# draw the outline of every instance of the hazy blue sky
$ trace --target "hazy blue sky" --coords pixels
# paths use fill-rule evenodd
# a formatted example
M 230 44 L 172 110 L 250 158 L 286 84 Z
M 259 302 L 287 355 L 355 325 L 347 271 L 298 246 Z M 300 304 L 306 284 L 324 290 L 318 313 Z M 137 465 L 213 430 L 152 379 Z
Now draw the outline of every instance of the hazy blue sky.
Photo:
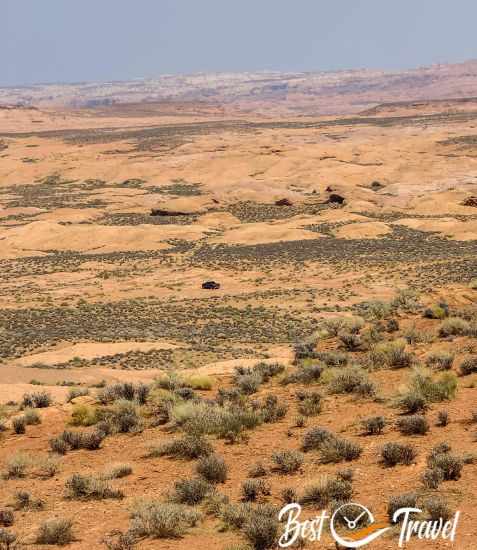
M 0 85 L 45 82 L 125 79 L 155 76 L 166 73 L 261 70 L 308 71 L 363 67 L 380 68 L 403 68 L 438 62 L 455 62 L 477 57 L 477 0 L 77 0 L 0 0 Z

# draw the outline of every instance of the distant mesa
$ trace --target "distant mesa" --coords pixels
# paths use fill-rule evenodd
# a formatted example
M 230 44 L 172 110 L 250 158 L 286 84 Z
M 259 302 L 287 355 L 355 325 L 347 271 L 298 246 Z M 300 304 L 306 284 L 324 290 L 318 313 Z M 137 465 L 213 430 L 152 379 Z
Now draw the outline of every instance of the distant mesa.
M 202 283 L 202 289 L 213 290 L 221 289 L 220 288 L 220 284 L 214 281 L 207 281 Z
M 467 198 L 462 202 L 463 207 L 464 206 L 477 207 L 477 196 L 471 196 Z

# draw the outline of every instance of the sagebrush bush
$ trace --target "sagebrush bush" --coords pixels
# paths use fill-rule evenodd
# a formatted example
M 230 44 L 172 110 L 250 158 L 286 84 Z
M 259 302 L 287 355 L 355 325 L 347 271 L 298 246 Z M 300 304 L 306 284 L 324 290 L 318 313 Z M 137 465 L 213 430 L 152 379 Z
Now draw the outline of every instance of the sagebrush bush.
M 346 439 L 335 436 L 323 442 L 320 448 L 320 459 L 322 463 L 336 463 L 344 461 L 351 461 L 357 459 L 361 455 L 362 449 L 360 445 Z
M 413 508 L 417 506 L 417 493 L 407 493 L 391 497 L 388 502 L 387 511 L 388 517 L 391 522 L 394 523 L 394 516 L 395 512 L 401 508 L 409 507 Z
M 44 503 L 41 499 L 37 499 L 33 497 L 29 491 L 23 490 L 19 490 L 15 492 L 14 497 L 13 507 L 17 510 L 39 510 L 44 507 Z
M 429 403 L 445 401 L 453 399 L 457 391 L 457 378 L 454 373 L 449 372 L 445 372 L 435 379 L 431 373 L 423 369 L 417 369 L 411 377 L 409 384 L 409 390 L 423 397 Z
M 335 372 L 329 384 L 329 389 L 330 393 L 339 394 L 348 394 L 353 393 L 362 396 L 374 396 L 376 392 L 373 384 L 369 380 L 367 373 L 360 367 L 346 367 Z
M 298 407 L 297 408 L 299 413 L 304 416 L 316 416 L 321 412 L 322 408 L 322 396 L 317 392 L 305 392 L 296 395 L 299 399 Z
M 200 513 L 181 504 L 169 503 L 165 503 L 155 500 L 140 500 L 134 506 L 131 513 L 131 526 L 130 531 L 137 536 L 142 537 L 165 538 L 178 538 L 183 536 L 187 532 L 188 528 L 195 526 L 201 518 Z
M 460 365 L 459 370 L 460 368 L 460 374 L 463 376 L 469 375 L 475 373 L 477 373 L 477 355 L 473 355 L 465 358 Z
M 63 439 L 62 435 L 49 439 L 49 444 L 52 451 L 58 454 L 62 455 L 66 454 L 69 448 L 67 442 Z
M 242 529 L 244 534 L 252 546 L 254 550 L 265 550 L 275 546 L 277 542 L 279 529 L 279 523 L 277 517 L 262 514 L 258 511 L 254 510 L 245 522 Z
M 14 523 L 14 515 L 12 510 L 5 508 L 0 508 L 0 526 L 4 527 L 8 527 L 13 525 Z
M 86 475 L 78 474 L 74 474 L 68 478 L 65 484 L 65 497 L 69 499 L 94 499 L 98 500 L 105 499 L 121 499 L 124 495 L 120 490 L 112 488 L 105 480 Z
M 214 379 L 210 376 L 202 374 L 196 374 L 194 375 L 188 376 L 184 382 L 186 386 L 195 390 L 211 390 L 214 384 Z
M 151 457 L 167 456 L 190 459 L 195 459 L 212 454 L 213 450 L 212 446 L 208 441 L 201 437 L 186 435 L 186 436 L 163 443 L 150 449 L 148 456 Z
M 439 336 L 443 337 L 454 336 L 463 336 L 468 334 L 470 330 L 470 326 L 469 322 L 465 320 L 458 317 L 449 317 L 442 322 L 439 331 Z
M 114 404 L 97 411 L 98 420 L 106 421 L 111 427 L 111 431 L 120 433 L 137 432 L 141 431 L 142 425 L 141 411 L 137 404 L 131 400 L 122 398 L 115 400 Z
M 406 350 L 406 340 L 401 338 L 401 339 L 378 343 L 371 351 L 370 356 L 371 362 L 378 368 L 382 366 L 393 369 L 406 368 L 412 366 L 415 360 L 414 355 L 410 352 Z
M 325 428 L 316 427 L 307 431 L 305 434 L 302 445 L 302 450 L 306 452 L 320 449 L 324 442 L 334 437 L 330 431 Z
M 40 526 L 36 538 L 36 544 L 57 545 L 62 546 L 68 544 L 74 540 L 72 529 L 73 525 L 72 521 L 67 519 L 52 519 L 44 521 Z
M 363 341 L 360 334 L 355 333 L 347 331 L 343 331 L 338 334 L 338 337 L 342 345 L 346 350 L 351 351 L 357 351 L 363 345 Z
M 454 354 L 447 352 L 442 351 L 440 352 L 434 352 L 429 355 L 426 360 L 426 365 L 434 369 L 440 371 L 451 370 L 454 360 Z
M 204 498 L 211 492 L 212 486 L 209 482 L 202 478 L 194 478 L 190 479 L 182 479 L 176 482 L 174 492 L 171 498 L 173 501 L 181 504 L 194 505 L 201 503 Z
M 397 426 L 400 432 L 404 435 L 424 435 L 428 432 L 430 428 L 429 423 L 426 418 L 422 415 L 411 415 L 413 416 L 401 417 L 397 422 Z
M 34 464 L 35 466 L 36 474 L 44 478 L 50 478 L 57 474 L 60 469 L 60 465 L 58 460 L 53 457 L 47 456 L 47 457 L 36 459 Z
M 428 407 L 427 400 L 418 392 L 412 390 L 407 392 L 403 394 L 398 398 L 396 403 L 398 407 L 400 407 L 405 414 L 413 414 L 421 412 L 425 412 Z
M 74 426 L 82 426 L 86 427 L 94 425 L 98 422 L 97 412 L 96 408 L 90 405 L 84 404 L 75 404 L 72 410 L 70 424 Z
M 381 434 L 386 424 L 386 419 L 382 416 L 375 416 L 362 420 L 361 425 L 362 423 L 363 430 L 366 435 L 377 435 Z
M 108 404 L 118 400 L 135 401 L 139 404 L 145 404 L 151 388 L 147 385 L 142 383 L 135 384 L 128 382 L 118 383 L 108 386 L 107 386 L 99 391 L 97 395 L 98 400 L 103 404 Z
M 437 446 L 432 450 L 427 459 L 428 467 L 432 469 L 436 469 L 441 472 L 444 481 L 451 480 L 456 480 L 460 479 L 462 470 L 464 464 L 462 458 L 459 457 L 451 453 L 449 448 L 445 447 L 441 447 Z
M 13 549 L 16 541 L 17 540 L 17 536 L 13 533 L 9 532 L 7 529 L 1 528 L 0 529 L 0 548 L 7 550 Z
M 198 462 L 196 468 L 197 473 L 210 483 L 223 483 L 227 480 L 228 468 L 223 457 L 216 454 L 212 454 L 201 458 Z
M 286 474 L 293 473 L 299 470 L 302 465 L 304 461 L 304 454 L 298 451 L 288 450 L 276 452 L 272 454 L 272 459 L 275 464 L 277 469 L 281 472 Z
M 448 411 L 444 410 L 442 410 L 438 412 L 438 416 L 436 425 L 440 427 L 444 427 L 448 425 L 450 420 L 449 419 L 449 415 Z
M 317 359 L 324 363 L 328 367 L 340 367 L 348 365 L 349 358 L 348 354 L 343 352 L 337 351 L 325 351 L 317 353 Z
M 318 481 L 305 487 L 302 497 L 300 499 L 300 504 L 314 506 L 318 508 L 323 508 L 327 506 L 327 504 L 334 500 L 347 501 L 352 497 L 352 484 L 348 481 L 337 478 L 329 478 L 325 477 Z
M 52 403 L 52 399 L 50 394 L 45 391 L 40 391 L 42 392 L 27 393 L 23 395 L 22 401 L 20 405 L 22 409 L 27 408 L 44 408 L 49 407 Z
M 408 465 L 412 464 L 417 454 L 416 450 L 413 446 L 406 444 L 402 444 L 395 442 L 388 442 L 381 448 L 381 459 L 384 464 L 390 468 L 399 464 Z
M 266 496 L 270 495 L 270 488 L 269 484 L 262 479 L 251 478 L 244 481 L 241 486 L 242 499 L 246 502 L 253 502 L 257 500 L 261 495 Z
M 423 316 L 430 319 L 438 319 L 442 320 L 449 316 L 449 307 L 447 303 L 442 302 L 440 303 L 434 304 L 424 310 Z
M 21 478 L 25 476 L 27 468 L 31 465 L 31 458 L 27 454 L 20 452 L 16 452 L 11 458 L 7 460 L 6 465 L 6 472 L 5 477 L 10 478 Z
M 256 393 L 260 387 L 263 381 L 262 376 L 257 372 L 252 373 L 240 375 L 236 377 L 235 383 L 237 387 L 242 394 L 249 395 Z
M 428 512 L 429 518 L 434 521 L 438 521 L 442 518 L 444 522 L 450 519 L 452 514 L 449 505 L 443 497 L 433 496 L 425 500 L 424 505 L 425 510 Z
M 288 410 L 288 406 L 284 403 L 280 403 L 278 397 L 272 394 L 268 394 L 258 408 L 257 412 L 259 417 L 266 423 L 274 423 L 285 417 Z
M 16 434 L 22 434 L 26 433 L 26 425 L 27 425 L 25 417 L 22 415 L 23 416 L 19 416 L 12 419 L 12 425 L 13 429 Z
M 442 470 L 435 468 L 427 468 L 423 473 L 421 478 L 424 486 L 429 489 L 437 489 L 442 481 L 444 481 L 444 476 Z
M 26 424 L 27 425 L 37 425 L 41 424 L 41 419 L 40 415 L 36 409 L 26 408 L 25 408 L 23 412 L 23 417 Z
M 294 488 L 288 487 L 287 487 L 282 490 L 280 495 L 282 500 L 284 504 L 296 503 L 299 499 L 297 492 Z
M 105 479 L 116 479 L 125 477 L 132 474 L 133 470 L 131 465 L 123 463 L 120 463 L 112 465 L 106 470 L 102 476 Z

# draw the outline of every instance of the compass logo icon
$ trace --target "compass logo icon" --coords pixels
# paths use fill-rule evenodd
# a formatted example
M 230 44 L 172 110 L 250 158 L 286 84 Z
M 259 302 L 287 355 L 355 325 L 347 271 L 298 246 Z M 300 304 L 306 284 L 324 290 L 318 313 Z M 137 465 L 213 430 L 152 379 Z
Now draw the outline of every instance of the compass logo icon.
M 368 544 L 380 536 L 391 527 L 384 524 L 376 523 L 373 515 L 370 510 L 361 504 L 353 503 L 347 503 L 336 509 L 331 518 L 330 525 L 330 530 L 333 537 L 340 545 L 346 548 L 359 548 Z M 338 533 L 339 524 L 343 524 L 347 529 L 346 535 L 342 535 Z

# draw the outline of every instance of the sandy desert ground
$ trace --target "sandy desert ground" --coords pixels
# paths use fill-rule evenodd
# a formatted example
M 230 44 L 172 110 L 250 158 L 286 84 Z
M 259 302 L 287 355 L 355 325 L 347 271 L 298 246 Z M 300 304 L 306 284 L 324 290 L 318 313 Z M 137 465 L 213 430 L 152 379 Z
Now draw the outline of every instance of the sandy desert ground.
M 432 508 L 428 499 L 445 499 L 450 511 L 461 511 L 456 542 L 412 540 L 406 547 L 467 550 L 477 546 L 477 110 L 473 101 L 425 102 L 383 105 L 361 114 L 331 117 L 271 118 L 190 104 L 167 113 L 155 104 L 96 109 L 0 108 L 0 398 L 3 428 L 0 437 L 0 527 L 16 535 L 18 547 L 48 548 L 37 535 L 43 522 L 55 519 L 72 521 L 71 549 L 96 548 L 235 549 L 274 547 L 275 513 L 295 490 L 308 516 L 348 500 L 365 504 L 384 522 L 390 498 L 412 492 L 420 505 Z M 207 483 L 195 473 L 210 445 L 224 459 L 228 473 L 223 483 Z M 383 464 L 383 446 L 395 442 L 416 450 L 406 464 Z M 151 514 L 179 513 L 177 531 L 161 531 L 151 518 Z M 202 448 L 187 459 L 188 450 L 166 451 L 166 442 L 185 438 Z M 383 549 L 397 548 L 397 526 L 369 547 Z M 308 445 L 319 426 L 332 432 L 327 441 Z M 363 421 L 371 417 L 384 426 L 367 436 Z M 46 392 L 51 398 L 50 406 L 37 408 L 34 397 Z M 324 541 L 306 547 L 336 548 L 327 533 Z M 431 455 L 432 449 L 444 441 L 453 449 Z M 309 499 L 309 486 L 321 486 L 320 498 Z M 325 476 L 341 490 L 325 492 Z M 137 502 L 138 498 L 154 499 L 155 510 Z M 124 474 L 110 474 L 111 465 L 122 463 Z M 220 283 L 219 289 L 202 289 L 205 280 Z M 435 465 L 439 460 L 455 468 L 451 472 Z

